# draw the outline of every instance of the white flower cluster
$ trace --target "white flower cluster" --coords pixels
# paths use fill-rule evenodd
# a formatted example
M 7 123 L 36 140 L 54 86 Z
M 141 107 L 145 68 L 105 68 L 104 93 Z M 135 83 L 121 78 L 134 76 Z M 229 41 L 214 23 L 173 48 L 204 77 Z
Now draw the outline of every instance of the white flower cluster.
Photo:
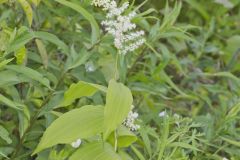
M 86 72 L 94 72 L 96 69 L 96 67 L 95 67 L 93 62 L 91 61 L 90 61 L 86 63 L 85 66 Z
M 163 117 L 168 116 L 167 112 L 165 111 L 163 111 L 159 113 L 159 117 Z
M 134 107 L 132 104 L 132 109 L 129 113 L 127 118 L 124 120 L 123 125 L 124 125 L 132 131 L 135 131 L 139 129 L 140 127 L 140 125 L 135 124 L 135 120 L 138 118 L 138 114 L 139 113 L 135 112 L 132 111 Z
M 119 53 L 125 54 L 129 52 L 131 52 L 139 48 L 145 41 L 145 39 L 141 37 L 144 35 L 144 31 L 140 30 L 141 31 L 136 31 L 136 24 L 132 23 L 132 19 L 136 16 L 136 12 L 133 11 L 126 15 L 124 15 L 124 11 L 129 7 L 129 2 L 125 2 L 121 7 L 118 7 L 116 2 L 113 0 L 92 0 L 92 5 L 99 7 L 103 7 L 103 11 L 104 10 L 108 12 L 106 18 L 106 20 L 102 21 L 102 25 L 104 26 L 106 31 L 114 37 L 114 44 L 116 48 L 120 51 Z
M 71 146 L 74 148 L 78 148 L 81 144 L 82 143 L 81 139 L 77 139 L 76 141 L 71 143 Z

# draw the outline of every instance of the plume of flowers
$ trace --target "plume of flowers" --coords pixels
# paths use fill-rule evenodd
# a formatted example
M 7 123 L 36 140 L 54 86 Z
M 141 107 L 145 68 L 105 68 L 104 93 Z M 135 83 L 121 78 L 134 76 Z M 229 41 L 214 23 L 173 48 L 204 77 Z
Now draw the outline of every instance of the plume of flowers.
M 139 129 L 140 127 L 140 125 L 136 124 L 135 123 L 136 119 L 138 118 L 138 114 L 137 112 L 133 112 L 133 110 L 134 106 L 132 104 L 132 109 L 129 113 L 126 119 L 124 120 L 123 125 L 124 125 L 132 131 L 135 131 Z
M 133 11 L 127 14 L 123 13 L 128 9 L 129 5 L 129 1 L 122 4 L 122 6 L 118 7 L 116 1 L 112 0 L 92 0 L 92 5 L 103 8 L 103 10 L 107 12 L 106 19 L 100 23 L 104 26 L 106 31 L 114 37 L 114 43 L 115 47 L 119 50 L 119 53 L 125 54 L 129 52 L 131 52 L 139 48 L 145 41 L 143 37 L 144 33 L 144 31 L 140 30 L 136 30 L 136 24 L 135 24 L 131 22 L 133 18 L 137 15 L 136 12 Z

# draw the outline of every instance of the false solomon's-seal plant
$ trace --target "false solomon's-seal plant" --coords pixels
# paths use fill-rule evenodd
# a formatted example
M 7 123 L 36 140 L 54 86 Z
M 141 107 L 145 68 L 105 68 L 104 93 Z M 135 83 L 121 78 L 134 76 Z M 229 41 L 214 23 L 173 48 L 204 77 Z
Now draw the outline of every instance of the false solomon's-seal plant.
M 115 76 L 109 83 L 108 87 L 88 83 L 81 81 L 75 84 L 72 84 L 69 89 L 65 93 L 62 105 L 67 106 L 71 104 L 75 99 L 84 96 L 90 96 L 99 91 L 106 94 L 106 102 L 104 106 L 102 105 L 97 106 L 91 105 L 81 107 L 78 109 L 74 109 L 62 115 L 49 126 L 45 132 L 33 155 L 39 153 L 47 148 L 52 147 L 58 144 L 71 144 L 72 147 L 76 149 L 69 158 L 69 160 L 120 160 L 128 156 L 124 149 L 124 148 L 129 146 L 137 140 L 137 136 L 133 133 L 138 130 L 140 126 L 137 121 L 138 113 L 133 111 L 133 98 L 130 89 L 121 83 L 117 82 L 117 76 Z M 108 33 L 113 36 L 114 41 L 113 45 L 117 48 L 117 54 L 124 55 L 137 49 L 145 43 L 144 35 L 144 31 L 136 29 L 137 25 L 131 21 L 138 14 L 134 11 L 130 11 L 126 12 L 129 6 L 129 2 L 124 2 L 119 8 L 116 1 L 112 0 L 93 0 L 92 5 L 96 7 L 101 7 L 106 13 L 106 19 L 101 22 L 104 29 Z M 117 63 L 115 72 L 119 71 Z M 119 60 L 117 55 L 116 63 Z
M 240 38 L 240 0 L 234 0 L 56 0 L 0 0 L 0 160 L 240 160 L 240 120 L 240 66 L 238 62 L 240 50 L 239 46 Z

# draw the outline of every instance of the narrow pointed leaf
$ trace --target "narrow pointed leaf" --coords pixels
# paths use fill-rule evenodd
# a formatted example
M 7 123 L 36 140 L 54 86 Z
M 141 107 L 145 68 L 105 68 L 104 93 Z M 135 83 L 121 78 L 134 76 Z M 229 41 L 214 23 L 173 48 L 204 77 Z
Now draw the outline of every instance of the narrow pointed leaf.
M 33 16 L 33 12 L 30 4 L 25 0 L 18 0 L 18 1 L 21 5 L 27 17 L 27 19 L 30 27 L 32 24 Z
M 49 83 L 50 83 L 48 79 L 43 76 L 43 75 L 36 71 L 30 68 L 23 66 L 11 65 L 6 66 L 7 69 L 14 71 L 18 73 L 20 73 L 29 78 L 39 82 L 43 85 L 49 88 L 51 88 Z
M 0 103 L 3 103 L 9 107 L 19 110 L 21 110 L 21 108 L 18 108 L 16 104 L 11 100 L 1 94 L 0 95 Z
M 96 43 L 100 36 L 100 30 L 98 25 L 94 17 L 85 9 L 81 6 L 80 5 L 80 4 L 73 3 L 65 0 L 55 0 L 56 2 L 61 3 L 61 4 L 73 9 L 74 10 L 78 12 L 86 19 L 90 22 L 92 31 L 92 43 Z

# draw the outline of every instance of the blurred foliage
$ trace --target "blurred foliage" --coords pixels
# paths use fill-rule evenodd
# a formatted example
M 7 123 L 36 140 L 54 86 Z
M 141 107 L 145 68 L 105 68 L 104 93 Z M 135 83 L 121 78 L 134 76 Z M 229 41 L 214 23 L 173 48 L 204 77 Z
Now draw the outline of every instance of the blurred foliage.
M 133 95 L 135 108 L 140 114 L 141 129 L 135 133 L 138 139 L 134 144 L 119 150 L 119 154 L 123 160 L 217 160 L 221 160 L 225 157 L 232 160 L 240 160 L 240 99 L 240 63 L 240 0 L 229 0 L 233 6 L 227 7 L 213 0 L 145 0 L 132 0 L 132 8 L 139 12 L 134 22 L 146 32 L 146 44 L 135 52 L 119 57 L 119 81 L 129 87 Z M 112 44 L 112 37 L 105 33 L 99 25 L 106 15 L 101 10 L 90 5 L 92 0 L 70 0 L 72 7 L 60 0 L 49 1 L 45 0 L 0 0 L 0 155 L 0 159 L 33 160 L 66 160 L 75 150 L 69 145 L 58 145 L 31 156 L 47 127 L 62 114 L 85 105 L 105 105 L 105 96 L 104 92 L 82 93 L 84 97 L 75 97 L 70 104 L 64 105 L 62 101 L 66 92 L 71 85 L 80 81 L 107 86 L 109 81 L 115 74 L 115 59 L 117 51 Z M 166 111 L 167 115 L 159 117 L 160 111 Z M 85 139 L 84 143 L 92 141 Z

